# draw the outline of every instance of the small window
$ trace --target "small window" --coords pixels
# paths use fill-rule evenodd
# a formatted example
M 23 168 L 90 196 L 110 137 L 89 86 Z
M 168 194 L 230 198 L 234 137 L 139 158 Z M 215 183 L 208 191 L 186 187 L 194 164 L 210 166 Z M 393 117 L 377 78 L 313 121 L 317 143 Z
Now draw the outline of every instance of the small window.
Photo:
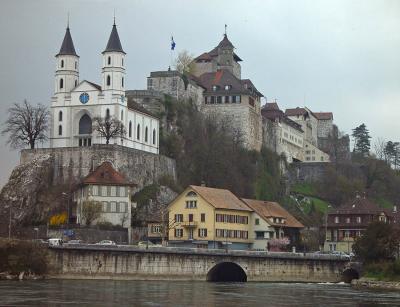
M 212 88 L 213 91 L 217 91 L 218 90 L 218 86 L 217 85 L 213 85 Z
M 130 120 L 129 125 L 129 130 L 128 128 L 129 132 L 129 136 L 131 139 L 132 135 L 132 123 Z
M 205 213 L 201 213 L 201 222 L 205 222 Z
M 77 69 L 77 62 L 75 60 L 75 69 Z
M 350 218 L 348 216 L 346 219 L 346 223 L 350 223 Z
M 64 68 L 64 60 L 61 60 L 61 68 Z
M 259 219 L 257 217 L 255 220 L 255 225 L 259 225 Z
M 121 66 L 124 66 L 124 58 L 122 58 L 121 61 Z
M 122 87 L 124 87 L 124 78 L 122 76 L 121 83 Z
M 146 127 L 145 130 L 145 141 L 147 144 L 148 140 L 148 127 Z
M 62 134 L 62 125 L 59 125 L 58 129 L 58 133 L 60 137 Z
M 123 119 L 123 114 L 124 116 L 123 110 L 121 110 L 121 122 Z
M 108 74 L 107 79 L 107 86 L 110 86 L 111 84 L 111 78 Z
M 231 85 L 225 85 L 225 90 L 230 90 L 231 89 Z
M 140 140 L 140 124 L 138 124 L 137 129 L 137 140 Z
M 75 88 L 77 85 L 77 80 L 75 80 Z
M 64 87 L 64 82 L 62 78 L 61 77 L 60 82 L 59 86 L 60 84 L 60 89 L 63 89 Z
M 110 116 L 110 111 L 107 107 L 106 112 L 106 118 L 109 118 Z
M 109 55 L 108 60 L 108 65 L 111 65 L 111 57 Z
M 153 129 L 153 137 L 152 142 L 153 140 L 153 145 L 156 145 L 156 131 L 157 130 Z
M 335 223 L 339 223 L 339 217 L 337 215 L 335 218 Z
M 59 111 L 59 121 L 62 121 L 63 119 L 63 112 L 61 111 Z

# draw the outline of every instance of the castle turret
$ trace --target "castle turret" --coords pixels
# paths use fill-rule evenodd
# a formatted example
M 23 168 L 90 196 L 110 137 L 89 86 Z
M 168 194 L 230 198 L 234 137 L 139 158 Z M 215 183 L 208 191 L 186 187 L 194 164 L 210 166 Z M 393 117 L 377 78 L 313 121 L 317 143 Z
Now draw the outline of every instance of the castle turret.
M 56 56 L 56 63 L 55 86 L 55 94 L 66 93 L 70 92 L 79 82 L 79 57 L 76 53 L 70 32 L 69 26 L 67 26 L 66 32 L 59 52 Z
M 218 56 L 217 60 L 219 68 L 220 69 L 224 69 L 229 70 L 232 74 L 234 71 L 233 72 L 234 58 L 234 47 L 232 43 L 228 40 L 227 34 L 224 34 L 223 40 L 221 41 L 217 47 L 218 52 Z
M 102 52 L 103 56 L 102 81 L 102 87 L 103 91 L 110 91 L 114 94 L 123 95 L 125 91 L 125 72 L 124 59 L 126 54 L 123 50 L 119 37 L 116 26 L 115 21 L 105 50 Z

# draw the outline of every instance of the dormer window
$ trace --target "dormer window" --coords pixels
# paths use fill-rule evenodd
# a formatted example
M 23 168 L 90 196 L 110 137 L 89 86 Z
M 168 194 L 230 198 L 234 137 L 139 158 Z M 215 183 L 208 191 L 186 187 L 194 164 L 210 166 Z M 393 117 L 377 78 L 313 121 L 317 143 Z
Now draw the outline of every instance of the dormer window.
M 215 85 L 213 85 L 212 89 L 213 91 L 217 91 L 219 88 L 219 86 Z
M 111 57 L 109 55 L 108 60 L 108 65 L 111 65 Z
M 225 85 L 225 90 L 230 90 L 232 86 L 230 85 Z

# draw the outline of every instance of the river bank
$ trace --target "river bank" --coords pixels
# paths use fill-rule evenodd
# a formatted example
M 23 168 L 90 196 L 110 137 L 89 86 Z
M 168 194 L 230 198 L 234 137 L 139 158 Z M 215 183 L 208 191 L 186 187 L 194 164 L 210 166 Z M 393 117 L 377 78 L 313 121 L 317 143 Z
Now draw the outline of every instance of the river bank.
M 355 289 L 360 289 L 381 290 L 400 291 L 400 281 L 382 281 L 376 280 L 369 278 L 362 278 L 358 279 L 355 279 L 351 281 L 351 287 Z

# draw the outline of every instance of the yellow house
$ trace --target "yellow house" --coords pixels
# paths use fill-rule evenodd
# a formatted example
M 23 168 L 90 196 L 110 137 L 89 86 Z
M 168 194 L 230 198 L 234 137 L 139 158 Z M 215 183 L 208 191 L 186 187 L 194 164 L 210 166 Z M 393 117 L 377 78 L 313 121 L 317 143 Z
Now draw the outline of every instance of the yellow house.
M 212 248 L 249 249 L 253 240 L 251 226 L 251 215 L 253 210 L 244 203 L 229 190 L 212 188 L 201 186 L 197 186 L 191 185 L 173 201 L 168 205 L 169 221 L 169 226 L 168 233 L 170 246 Z

